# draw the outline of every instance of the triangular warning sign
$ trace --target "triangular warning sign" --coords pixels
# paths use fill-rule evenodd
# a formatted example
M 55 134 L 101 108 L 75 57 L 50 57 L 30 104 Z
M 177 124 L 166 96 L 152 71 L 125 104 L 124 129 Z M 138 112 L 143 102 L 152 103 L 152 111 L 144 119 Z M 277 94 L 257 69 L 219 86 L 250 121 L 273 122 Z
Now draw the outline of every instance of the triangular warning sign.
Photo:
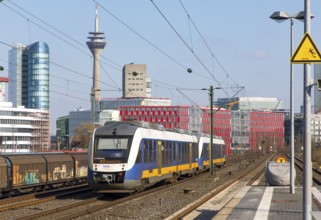
M 305 33 L 305 34 L 298 47 L 295 52 L 291 58 L 291 63 L 296 63 L 300 64 L 309 63 L 321 63 L 321 55 L 315 44 L 312 39 L 309 33 Z

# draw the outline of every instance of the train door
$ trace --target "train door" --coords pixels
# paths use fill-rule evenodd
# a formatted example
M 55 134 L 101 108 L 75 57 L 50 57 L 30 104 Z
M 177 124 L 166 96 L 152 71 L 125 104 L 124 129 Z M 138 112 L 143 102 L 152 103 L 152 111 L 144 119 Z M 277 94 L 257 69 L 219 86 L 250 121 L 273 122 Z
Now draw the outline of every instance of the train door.
M 158 141 L 158 145 L 157 143 L 158 147 L 158 175 L 161 175 L 162 163 L 162 154 L 163 146 L 162 141 Z

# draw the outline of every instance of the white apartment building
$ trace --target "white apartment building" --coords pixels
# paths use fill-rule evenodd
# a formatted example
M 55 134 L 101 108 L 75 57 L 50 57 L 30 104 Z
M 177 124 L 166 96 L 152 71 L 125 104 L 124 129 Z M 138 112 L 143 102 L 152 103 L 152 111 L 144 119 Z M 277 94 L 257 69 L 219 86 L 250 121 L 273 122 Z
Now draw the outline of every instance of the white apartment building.
M 50 126 L 50 119 L 48 110 L 28 109 L 22 106 L 14 107 L 11 102 L 0 102 L 0 153 L 9 152 L 19 152 L 40 151 L 44 151 L 49 149 L 50 145 L 50 134 L 49 130 Z

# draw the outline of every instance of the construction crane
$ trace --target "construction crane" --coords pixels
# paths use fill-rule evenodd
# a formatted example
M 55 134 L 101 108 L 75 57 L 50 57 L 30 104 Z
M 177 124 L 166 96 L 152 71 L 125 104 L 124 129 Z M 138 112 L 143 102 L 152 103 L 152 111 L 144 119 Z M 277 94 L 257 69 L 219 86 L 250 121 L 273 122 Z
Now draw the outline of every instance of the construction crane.
M 234 106 L 234 105 L 239 103 L 241 101 L 237 100 L 239 101 L 235 101 L 227 103 L 226 108 L 227 110 L 231 110 L 232 106 Z

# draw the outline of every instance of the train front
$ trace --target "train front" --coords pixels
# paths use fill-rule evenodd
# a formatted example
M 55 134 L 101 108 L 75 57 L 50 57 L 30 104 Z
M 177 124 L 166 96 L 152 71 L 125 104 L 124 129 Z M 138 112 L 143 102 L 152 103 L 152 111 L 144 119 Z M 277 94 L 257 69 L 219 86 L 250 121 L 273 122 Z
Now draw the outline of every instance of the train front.
M 111 123 L 113 124 L 108 124 L 103 127 L 95 129 L 91 138 L 88 149 L 88 183 L 91 188 L 100 192 L 113 193 L 130 191 L 131 193 L 132 189 L 133 181 L 129 181 L 125 180 L 126 172 L 132 166 L 128 161 L 133 161 L 134 164 L 136 157 L 134 160 L 129 160 L 129 156 L 131 150 L 135 132 L 138 126 L 118 123 Z

